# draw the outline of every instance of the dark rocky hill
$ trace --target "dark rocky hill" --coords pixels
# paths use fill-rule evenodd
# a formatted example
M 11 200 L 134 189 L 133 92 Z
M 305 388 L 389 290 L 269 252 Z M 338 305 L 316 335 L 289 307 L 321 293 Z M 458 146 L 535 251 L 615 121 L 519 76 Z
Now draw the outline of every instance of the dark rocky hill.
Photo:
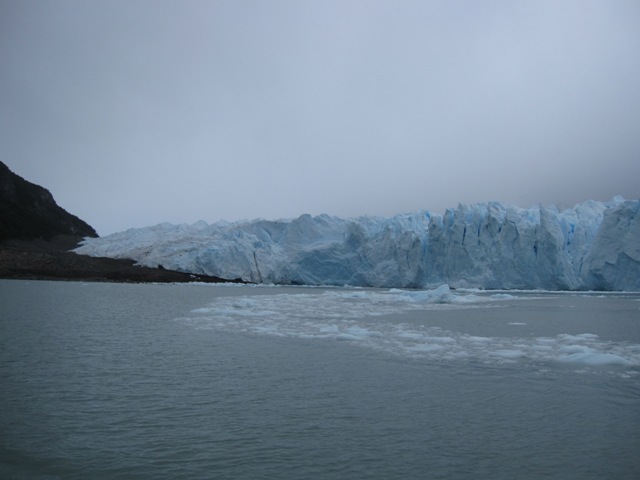
M 27 181 L 10 170 L 4 163 L 0 162 L 0 240 L 7 239 L 50 239 L 57 235 L 69 235 L 83 237 L 98 237 L 96 231 L 85 222 L 61 208 L 47 189 Z
M 27 181 L 10 170 L 4 163 L 0 162 L 0 278 L 77 280 L 94 281 L 139 282 L 220 282 L 228 280 L 202 275 L 196 275 L 157 268 L 136 267 L 133 260 L 90 257 L 70 252 L 85 237 L 98 237 L 96 231 L 87 223 L 58 206 L 50 192 L 42 187 Z

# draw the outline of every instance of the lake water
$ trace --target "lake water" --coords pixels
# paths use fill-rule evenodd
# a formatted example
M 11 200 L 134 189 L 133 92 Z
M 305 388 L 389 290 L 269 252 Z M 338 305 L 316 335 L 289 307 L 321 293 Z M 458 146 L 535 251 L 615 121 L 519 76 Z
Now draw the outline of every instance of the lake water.
M 476 478 L 638 479 L 640 473 L 640 295 L 464 292 L 434 294 L 389 290 L 192 285 L 138 285 L 0 280 L 0 479 L 157 479 L 166 478 L 213 479 L 452 479 Z

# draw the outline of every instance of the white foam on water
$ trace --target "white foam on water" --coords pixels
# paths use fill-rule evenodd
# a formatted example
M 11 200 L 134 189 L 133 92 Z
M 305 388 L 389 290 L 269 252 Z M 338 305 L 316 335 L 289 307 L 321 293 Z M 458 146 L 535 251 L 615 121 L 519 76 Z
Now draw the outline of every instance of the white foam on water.
M 552 362 L 582 367 L 640 367 L 640 346 L 605 341 L 592 333 L 562 334 L 552 337 L 495 337 L 471 335 L 417 323 L 401 323 L 402 317 L 398 315 L 410 312 L 457 309 L 498 308 L 502 299 L 513 301 L 515 296 L 502 297 L 452 293 L 446 285 L 433 291 L 413 292 L 394 289 L 386 291 L 370 290 L 335 290 L 259 295 L 219 297 L 208 306 L 192 310 L 189 316 L 180 320 L 202 329 L 218 329 L 231 332 L 298 338 L 335 340 L 400 355 L 422 357 L 435 361 L 447 361 L 472 358 L 486 363 L 538 362 Z M 507 325 L 524 326 L 523 322 L 511 322 Z

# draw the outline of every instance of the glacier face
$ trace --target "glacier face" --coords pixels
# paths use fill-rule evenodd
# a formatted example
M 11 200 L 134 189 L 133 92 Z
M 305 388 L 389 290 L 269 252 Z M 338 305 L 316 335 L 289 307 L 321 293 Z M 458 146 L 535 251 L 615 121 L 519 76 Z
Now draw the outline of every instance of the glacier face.
M 554 207 L 519 208 L 495 202 L 470 206 L 461 205 L 438 216 L 425 211 L 385 218 L 367 217 L 344 219 L 323 215 L 316 216 L 304 215 L 292 220 L 205 223 L 201 221 L 191 225 L 164 224 L 127 231 L 96 239 L 87 239 L 75 252 L 88 255 L 135 259 L 141 265 L 155 267 L 159 265 L 169 269 L 261 283 L 421 288 L 447 283 L 454 287 L 472 287 L 489 289 L 608 290 L 640 290 L 640 200 L 626 201 L 617 197 L 610 202 L 589 201 L 560 212 Z

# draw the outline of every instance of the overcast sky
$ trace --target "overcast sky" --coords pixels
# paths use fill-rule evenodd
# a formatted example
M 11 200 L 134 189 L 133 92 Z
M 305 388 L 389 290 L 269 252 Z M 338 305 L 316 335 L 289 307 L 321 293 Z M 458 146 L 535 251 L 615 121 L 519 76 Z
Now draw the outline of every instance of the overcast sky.
M 563 208 L 588 199 L 607 200 L 618 194 L 631 198 L 640 197 L 640 0 L 427 1 L 283 0 L 162 1 L 158 0 L 0 0 L 0 159 L 16 173 L 49 189 L 61 206 L 91 224 L 101 235 L 157 223 L 296 217 L 303 213 L 327 213 L 340 216 L 385 215 L 423 210 L 439 213 L 452 206 L 495 200 L 525 207 L 540 204 Z

